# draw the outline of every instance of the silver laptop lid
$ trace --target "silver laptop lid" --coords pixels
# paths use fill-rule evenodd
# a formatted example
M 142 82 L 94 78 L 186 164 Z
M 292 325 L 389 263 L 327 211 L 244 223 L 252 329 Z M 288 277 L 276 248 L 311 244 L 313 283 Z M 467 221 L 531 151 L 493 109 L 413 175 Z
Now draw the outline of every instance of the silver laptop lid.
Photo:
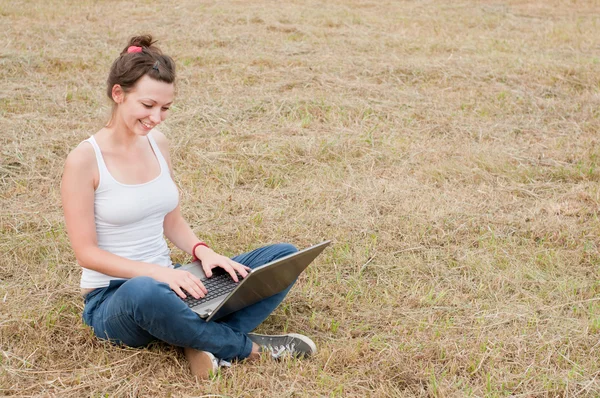
M 326 241 L 281 258 L 254 269 L 249 273 L 229 295 L 225 297 L 221 303 L 207 312 L 211 314 L 205 319 L 208 321 L 222 317 L 278 293 L 282 291 L 295 281 L 298 277 L 308 266 L 330 243 L 330 241 Z

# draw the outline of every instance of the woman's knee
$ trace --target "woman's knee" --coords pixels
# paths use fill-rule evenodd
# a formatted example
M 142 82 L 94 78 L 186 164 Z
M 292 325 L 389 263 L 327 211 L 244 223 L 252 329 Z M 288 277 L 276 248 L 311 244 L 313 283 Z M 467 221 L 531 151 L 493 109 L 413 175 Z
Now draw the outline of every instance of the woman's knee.
M 232 259 L 243 264 L 251 268 L 256 268 L 270 262 L 297 252 L 296 247 L 288 243 L 276 243 L 256 249 L 250 252 L 242 254 Z
M 155 301 L 159 300 L 171 291 L 169 287 L 164 283 L 158 281 L 150 277 L 145 276 L 141 276 L 130 279 L 119 288 L 117 293 L 121 296 L 121 299 L 128 300 L 137 304 L 148 305 L 152 306 Z
M 294 253 L 298 251 L 298 249 L 293 245 L 289 243 L 279 243 L 274 245 L 274 247 L 278 252 L 279 256 L 277 257 L 283 257 Z

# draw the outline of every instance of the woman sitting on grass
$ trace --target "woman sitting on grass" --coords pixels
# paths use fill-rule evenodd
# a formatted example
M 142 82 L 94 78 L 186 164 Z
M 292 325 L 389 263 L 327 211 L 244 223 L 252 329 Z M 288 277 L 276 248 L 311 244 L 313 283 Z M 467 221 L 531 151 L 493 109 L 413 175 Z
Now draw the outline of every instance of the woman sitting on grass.
M 296 248 L 288 244 L 274 244 L 230 259 L 213 251 L 197 237 L 181 215 L 178 190 L 173 181 L 167 138 L 155 128 L 166 118 L 174 99 L 175 66 L 172 58 L 164 54 L 155 46 L 151 36 L 132 37 L 111 68 L 108 79 L 107 95 L 113 102 L 112 117 L 107 125 L 73 150 L 67 158 L 62 181 L 62 199 L 68 235 L 78 263 L 82 268 L 81 286 L 85 301 L 83 319 L 99 338 L 134 347 L 144 346 L 157 339 L 183 348 L 194 375 L 204 378 L 217 369 L 216 357 L 225 360 L 259 357 L 261 351 L 268 348 L 275 357 L 284 353 L 307 357 L 316 351 L 315 345 L 308 337 L 300 335 L 267 336 L 250 333 L 279 305 L 291 287 L 276 295 L 215 321 L 207 322 L 198 317 L 182 300 L 187 294 L 200 299 L 208 293 L 200 279 L 186 271 L 174 269 L 165 236 L 176 246 L 200 260 L 206 275 L 210 277 L 214 268 L 221 267 L 237 282 L 238 276 L 245 277 L 250 269 L 295 252 Z

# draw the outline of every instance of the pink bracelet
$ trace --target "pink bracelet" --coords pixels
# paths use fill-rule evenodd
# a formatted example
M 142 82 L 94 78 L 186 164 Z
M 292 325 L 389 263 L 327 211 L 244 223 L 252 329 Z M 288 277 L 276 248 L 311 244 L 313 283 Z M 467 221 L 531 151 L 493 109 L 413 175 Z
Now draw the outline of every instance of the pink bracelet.
M 200 260 L 196 257 L 195 253 L 195 249 L 199 246 L 204 246 L 208 248 L 210 248 L 206 243 L 202 242 L 197 242 L 193 247 L 192 252 L 193 260 L 191 261 L 195 261 Z

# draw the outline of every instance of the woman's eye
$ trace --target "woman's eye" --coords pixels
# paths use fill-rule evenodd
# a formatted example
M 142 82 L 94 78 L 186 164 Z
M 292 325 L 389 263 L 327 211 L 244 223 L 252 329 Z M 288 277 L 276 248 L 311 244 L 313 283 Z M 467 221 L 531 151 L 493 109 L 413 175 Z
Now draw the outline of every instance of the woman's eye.
M 167 111 L 171 108 L 165 107 L 163 107 L 162 109 L 163 111 Z
M 143 104 L 143 106 L 149 109 L 152 108 L 152 105 L 147 104 Z

